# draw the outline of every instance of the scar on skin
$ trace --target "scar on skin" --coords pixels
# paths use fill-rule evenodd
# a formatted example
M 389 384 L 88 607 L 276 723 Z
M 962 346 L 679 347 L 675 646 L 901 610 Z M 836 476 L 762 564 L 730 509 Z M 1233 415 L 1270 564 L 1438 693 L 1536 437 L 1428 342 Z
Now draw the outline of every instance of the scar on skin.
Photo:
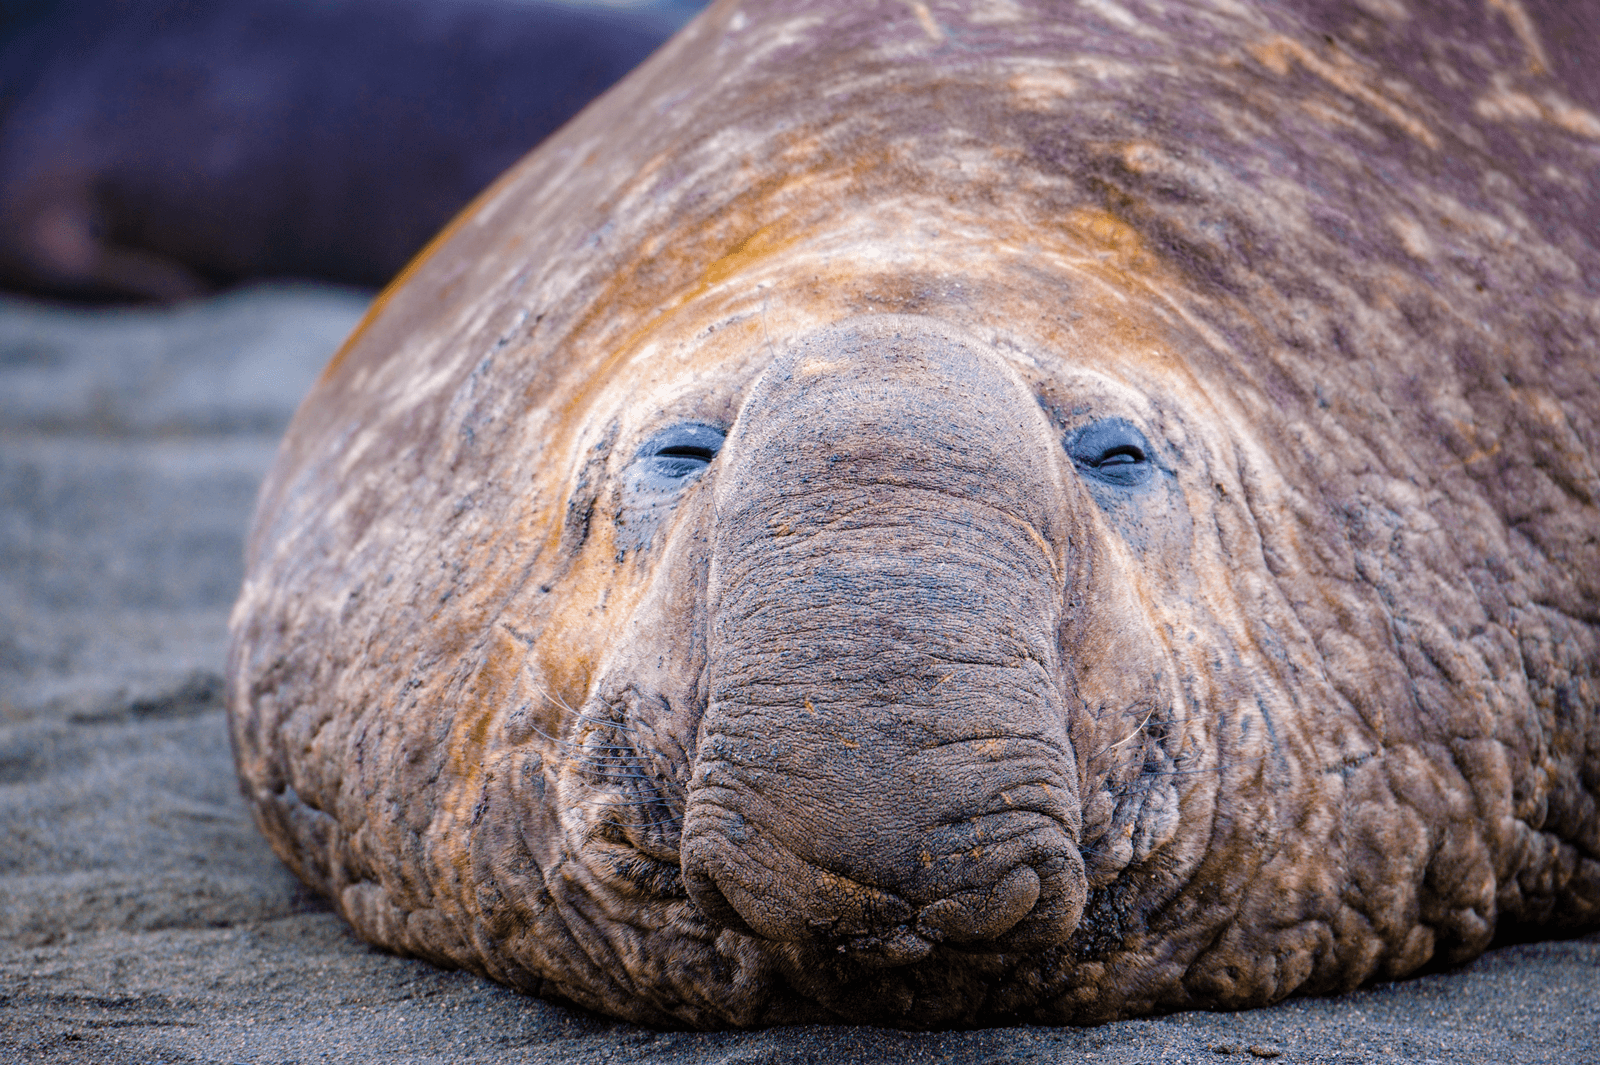
M 1330 59 L 1323 58 L 1300 42 L 1284 36 L 1275 36 L 1250 48 L 1251 53 L 1262 65 L 1280 77 L 1288 74 L 1292 60 L 1342 93 L 1367 105 L 1383 115 L 1409 135 L 1434 150 L 1439 147 L 1438 137 L 1427 126 L 1398 103 L 1374 89 L 1364 81 L 1365 70 L 1352 58 L 1336 51 Z
M 1493 78 L 1492 87 L 1474 102 L 1474 111 L 1482 118 L 1501 121 L 1546 122 L 1573 135 L 1593 140 L 1600 140 L 1600 117 L 1553 91 L 1536 96 L 1514 88 L 1506 74 L 1498 73 Z
M 1001 24 L 1022 22 L 1025 13 L 1014 0 L 980 0 L 971 6 L 967 14 L 968 21 L 975 24 Z
M 1015 103 L 1020 110 L 1035 112 L 1045 112 L 1076 92 L 1079 86 L 1074 79 L 1058 70 L 1020 72 L 1012 77 L 1007 83 Z
M 1528 72 L 1532 74 L 1546 74 L 1549 69 L 1548 57 L 1543 48 L 1536 25 L 1519 0 L 1486 0 L 1487 6 L 1505 17 L 1528 53 Z
M 906 0 L 907 4 L 911 9 L 920 25 L 929 38 L 936 44 L 944 43 L 945 34 L 942 28 L 935 19 L 927 5 L 919 0 Z
M 1433 243 L 1425 227 L 1413 217 L 1392 214 L 1387 220 L 1390 227 L 1397 235 L 1408 254 L 1421 261 L 1430 261 L 1434 258 L 1435 250 Z

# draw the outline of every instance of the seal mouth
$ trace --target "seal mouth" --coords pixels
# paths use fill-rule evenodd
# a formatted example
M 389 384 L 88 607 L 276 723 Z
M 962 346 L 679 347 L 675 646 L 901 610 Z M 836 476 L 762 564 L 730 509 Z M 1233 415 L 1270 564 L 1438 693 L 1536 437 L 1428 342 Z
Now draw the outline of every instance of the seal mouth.
M 963 821 L 956 837 L 936 832 L 915 836 L 908 849 L 867 858 L 861 872 L 849 877 L 789 847 L 763 816 L 745 816 L 736 797 L 714 783 L 691 791 L 681 863 L 687 892 L 713 924 L 772 943 L 809 944 L 873 967 L 895 967 L 924 961 L 938 948 L 961 954 L 1045 949 L 1063 942 L 1072 935 L 1082 909 L 1086 883 L 1081 855 L 1060 819 L 1037 811 L 990 814 Z M 930 849 L 949 850 L 950 839 L 987 838 L 987 845 L 934 857 Z
M 563 792 L 572 798 L 563 811 L 564 828 L 576 851 L 605 879 L 632 893 L 641 891 L 665 898 L 686 898 L 680 865 L 686 770 L 680 759 L 671 758 L 671 748 L 660 743 L 658 730 L 640 710 L 643 703 L 661 714 L 670 714 L 670 704 L 660 695 L 643 696 L 631 685 L 611 698 L 591 697 L 575 717 L 570 740 L 550 738 L 564 753 Z
M 977 954 L 1040 949 L 1058 944 L 1071 935 L 1083 906 L 1084 868 L 1064 808 L 1003 809 L 1000 800 L 985 804 L 987 812 L 949 822 L 952 839 L 985 841 L 982 846 L 945 854 L 943 861 L 955 863 L 932 890 L 889 858 L 869 880 L 901 885 L 895 889 L 832 870 L 786 848 L 759 819 L 741 813 L 736 795 L 716 785 L 733 767 L 701 767 L 695 786 L 687 786 L 690 769 L 680 747 L 663 744 L 660 722 L 672 716 L 668 698 L 628 683 L 606 697 L 593 695 L 574 718 L 568 739 L 558 741 L 564 754 L 563 790 L 570 798 L 562 816 L 572 847 L 601 879 L 627 894 L 691 900 L 708 923 L 767 944 L 807 945 L 866 968 L 894 968 L 927 962 L 938 953 Z M 1016 766 L 997 786 L 1008 787 L 1006 802 L 1024 794 L 1040 767 Z M 953 851 L 951 843 L 933 844 L 923 835 L 923 866 L 934 863 L 927 846 Z M 1031 786 L 1043 793 L 1066 792 L 1053 778 Z M 1054 747 L 1039 753 L 1059 759 Z
M 925 960 L 935 951 L 936 943 L 907 925 L 899 925 L 887 934 L 856 936 L 837 944 L 834 949 L 866 968 L 892 968 L 914 964 Z
M 959 953 L 994 953 L 1016 948 L 1026 935 L 1011 934 L 1031 915 L 1041 896 L 1042 886 L 1038 872 L 1026 865 L 1013 871 L 987 891 L 972 891 L 937 900 L 920 908 L 912 921 L 900 923 L 879 932 L 832 936 L 832 922 L 812 921 L 809 925 L 821 934 L 814 941 L 866 968 L 892 968 L 924 962 L 941 947 Z

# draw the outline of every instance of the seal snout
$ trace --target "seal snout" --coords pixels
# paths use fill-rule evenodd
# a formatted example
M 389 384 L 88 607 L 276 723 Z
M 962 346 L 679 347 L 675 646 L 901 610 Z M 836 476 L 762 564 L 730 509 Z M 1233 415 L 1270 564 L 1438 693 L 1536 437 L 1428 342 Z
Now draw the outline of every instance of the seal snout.
M 923 936 L 939 941 L 947 940 L 960 943 L 998 939 L 1022 921 L 1033 909 L 1040 896 L 1041 887 L 1039 875 L 1031 866 L 1023 865 L 1008 872 L 1002 879 L 987 890 L 962 892 L 952 897 L 938 900 L 924 907 L 918 916 L 916 927 Z
M 908 853 L 909 848 L 887 846 L 856 851 L 854 878 L 794 852 L 770 837 L 782 833 L 709 803 L 696 803 L 689 817 L 682 860 L 685 886 L 701 910 L 716 923 L 772 941 L 809 943 L 828 947 L 869 968 L 919 963 L 942 944 L 958 951 L 985 952 L 1048 946 L 1063 942 L 1075 929 L 1083 904 L 1083 873 L 1076 847 L 1062 825 L 1038 814 L 1022 835 L 995 850 L 992 860 L 978 846 L 957 854 Z M 983 833 L 983 826 L 968 824 L 968 836 Z M 939 844 L 938 833 L 930 833 L 921 842 Z M 867 882 L 867 877 L 894 887 L 890 890 Z M 850 827 L 840 826 L 839 835 L 851 835 Z
M 719 458 L 708 587 L 707 701 L 687 797 L 681 858 L 685 885 L 711 920 L 768 940 L 825 946 L 868 966 L 909 965 L 940 949 L 990 952 L 1061 943 L 1077 924 L 1085 894 L 1075 758 L 1067 735 L 1059 643 L 1066 535 L 1060 447 L 1027 386 L 994 352 L 927 319 L 886 316 L 843 323 L 812 335 L 774 363 L 753 388 Z

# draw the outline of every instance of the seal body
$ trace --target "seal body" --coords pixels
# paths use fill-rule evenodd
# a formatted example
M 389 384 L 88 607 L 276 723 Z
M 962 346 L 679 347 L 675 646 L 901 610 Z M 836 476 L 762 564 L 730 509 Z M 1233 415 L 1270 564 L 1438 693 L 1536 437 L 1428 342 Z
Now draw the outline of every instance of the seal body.
M 678 21 L 657 11 L 609 11 L 534 0 L 338 0 L 315 3 L 302 0 L 30 0 L 0 14 L 0 282 L 54 295 L 173 299 L 247 276 L 305 276 L 376 287 L 388 281 L 475 193 L 664 42 Z
M 1254 1006 L 1472 958 L 1499 934 L 1567 934 L 1600 920 L 1600 227 L 1600 121 L 1587 40 L 1521 3 L 886 3 L 722 2 L 487 192 L 378 305 L 299 410 L 261 499 L 233 629 L 229 700 L 241 782 L 277 852 L 373 942 L 641 1022 L 709 1026 L 836 1020 L 927 1026 L 1019 1019 L 1080 1024 L 1162 1010 Z

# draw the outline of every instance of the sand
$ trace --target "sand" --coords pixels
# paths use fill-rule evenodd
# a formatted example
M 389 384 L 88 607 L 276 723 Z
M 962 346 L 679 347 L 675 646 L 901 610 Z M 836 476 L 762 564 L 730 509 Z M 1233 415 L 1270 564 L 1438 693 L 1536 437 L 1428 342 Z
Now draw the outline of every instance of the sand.
M 1274 1008 L 1234 1014 L 1191 1013 L 1084 1029 L 1034 1027 L 937 1033 L 818 1026 L 743 1033 L 656 1032 L 523 996 L 466 973 L 448 972 L 367 946 L 281 866 L 255 831 L 235 785 L 220 697 L 227 615 L 239 581 L 241 543 L 256 489 L 298 399 L 364 308 L 368 293 L 301 287 L 260 287 L 171 310 L 65 309 L 14 299 L 0 299 L 0 1062 L 569 1062 L 573 1063 L 1026 1062 L 1600 1062 L 1600 936 L 1499 948 L 1468 966 L 1335 998 L 1290 1000 Z

